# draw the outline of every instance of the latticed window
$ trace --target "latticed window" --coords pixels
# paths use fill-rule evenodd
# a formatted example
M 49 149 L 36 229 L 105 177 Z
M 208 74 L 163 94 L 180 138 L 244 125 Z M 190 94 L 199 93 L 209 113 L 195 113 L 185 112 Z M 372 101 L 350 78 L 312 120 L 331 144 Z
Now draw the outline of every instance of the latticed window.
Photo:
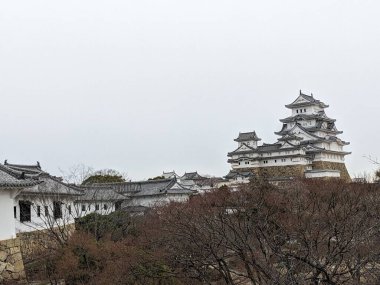
M 58 201 L 54 201 L 53 204 L 53 211 L 54 219 L 58 219 L 62 218 L 62 202 Z
M 31 220 L 31 202 L 27 201 L 19 201 L 20 213 L 20 222 L 30 222 Z

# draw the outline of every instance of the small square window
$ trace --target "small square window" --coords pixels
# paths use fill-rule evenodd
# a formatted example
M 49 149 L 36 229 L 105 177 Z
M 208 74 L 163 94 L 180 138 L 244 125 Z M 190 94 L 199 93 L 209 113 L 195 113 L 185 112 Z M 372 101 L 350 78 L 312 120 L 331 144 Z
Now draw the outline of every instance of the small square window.
M 109 209 L 108 208 L 107 204 L 104 204 L 103 209 L 105 210 Z
M 86 211 L 86 206 L 84 205 L 82 205 L 81 208 L 82 211 Z

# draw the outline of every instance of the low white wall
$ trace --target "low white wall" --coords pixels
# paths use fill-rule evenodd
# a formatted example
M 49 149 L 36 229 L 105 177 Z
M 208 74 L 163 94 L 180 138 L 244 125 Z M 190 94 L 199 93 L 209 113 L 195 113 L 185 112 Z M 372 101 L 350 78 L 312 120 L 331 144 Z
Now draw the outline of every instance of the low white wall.
M 340 172 L 338 171 L 314 171 L 310 172 L 305 172 L 305 177 L 308 178 L 322 178 L 326 177 L 335 178 L 340 178 Z
M 170 201 L 177 202 L 184 202 L 188 201 L 189 197 L 189 195 L 179 194 L 169 194 L 171 195 L 153 196 L 149 196 L 133 197 L 132 201 L 131 201 L 127 204 L 130 206 L 141 206 L 150 207 L 163 205 L 172 202 Z
M 16 233 L 24 232 L 28 232 L 37 230 L 41 230 L 74 223 L 74 220 L 77 216 L 77 212 L 76 205 L 74 204 L 72 199 L 65 198 L 61 198 L 55 199 L 52 197 L 24 196 L 18 196 L 14 201 L 14 205 L 16 208 L 16 218 L 14 219 L 15 223 Z M 19 201 L 31 201 L 31 221 L 20 222 L 20 212 Z M 54 219 L 53 210 L 53 201 L 58 201 L 62 202 L 61 208 L 62 212 L 62 218 L 58 219 Z M 45 205 L 48 209 L 48 216 L 45 215 Z M 38 218 L 38 206 L 40 206 L 40 215 Z M 71 213 L 70 215 L 69 208 L 71 206 Z
M 0 207 L 1 211 L 0 224 L 0 240 L 4 240 L 14 238 L 16 235 L 15 228 L 15 224 L 13 210 L 13 191 L 15 190 L 7 190 L 1 189 L 0 192 Z

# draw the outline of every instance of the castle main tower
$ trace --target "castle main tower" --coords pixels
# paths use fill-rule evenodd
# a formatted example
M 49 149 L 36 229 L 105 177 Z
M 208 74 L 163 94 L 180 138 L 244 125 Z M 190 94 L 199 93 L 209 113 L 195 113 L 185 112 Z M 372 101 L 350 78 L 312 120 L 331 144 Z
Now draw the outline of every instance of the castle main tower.
M 290 116 L 279 121 L 283 124 L 281 130 L 274 133 L 280 137 L 277 142 L 270 144 L 265 143 L 259 145 L 259 140 L 255 132 L 245 133 L 240 133 L 238 138 L 234 140 L 239 144 L 237 149 L 232 152 L 228 153 L 228 161 L 234 171 L 244 171 L 249 170 L 256 174 L 272 178 L 299 177 L 313 178 L 326 177 L 333 177 L 351 180 L 344 162 L 345 156 L 351 153 L 343 150 L 344 146 L 349 144 L 338 137 L 342 132 L 338 130 L 335 124 L 336 120 L 328 117 L 324 111 L 329 106 L 315 98 L 311 95 L 302 94 L 301 90 L 299 95 L 292 103 L 284 106 L 292 111 Z

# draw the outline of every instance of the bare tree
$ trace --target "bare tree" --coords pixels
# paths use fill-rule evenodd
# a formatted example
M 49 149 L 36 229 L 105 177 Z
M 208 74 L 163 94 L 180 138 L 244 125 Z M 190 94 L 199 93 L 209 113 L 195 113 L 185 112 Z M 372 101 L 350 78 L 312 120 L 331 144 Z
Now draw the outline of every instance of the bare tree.
M 380 235 L 379 206 L 379 190 L 375 184 L 348 184 L 341 181 L 310 180 L 294 182 L 280 189 L 264 184 L 252 184 L 245 189 L 235 192 L 215 192 L 193 200 L 188 204 L 173 204 L 165 209 L 161 217 L 165 241 L 171 243 L 167 250 L 172 253 L 172 258 L 188 277 L 198 278 L 201 282 L 211 283 L 216 274 L 227 284 L 238 284 L 245 281 L 255 284 L 376 284 L 379 275 L 380 248 L 378 243 Z
M 66 170 L 60 169 L 61 175 L 64 181 L 67 183 L 71 184 L 80 185 L 83 181 L 94 173 L 94 169 L 91 167 L 87 166 L 83 164 L 77 164 L 70 167 Z

